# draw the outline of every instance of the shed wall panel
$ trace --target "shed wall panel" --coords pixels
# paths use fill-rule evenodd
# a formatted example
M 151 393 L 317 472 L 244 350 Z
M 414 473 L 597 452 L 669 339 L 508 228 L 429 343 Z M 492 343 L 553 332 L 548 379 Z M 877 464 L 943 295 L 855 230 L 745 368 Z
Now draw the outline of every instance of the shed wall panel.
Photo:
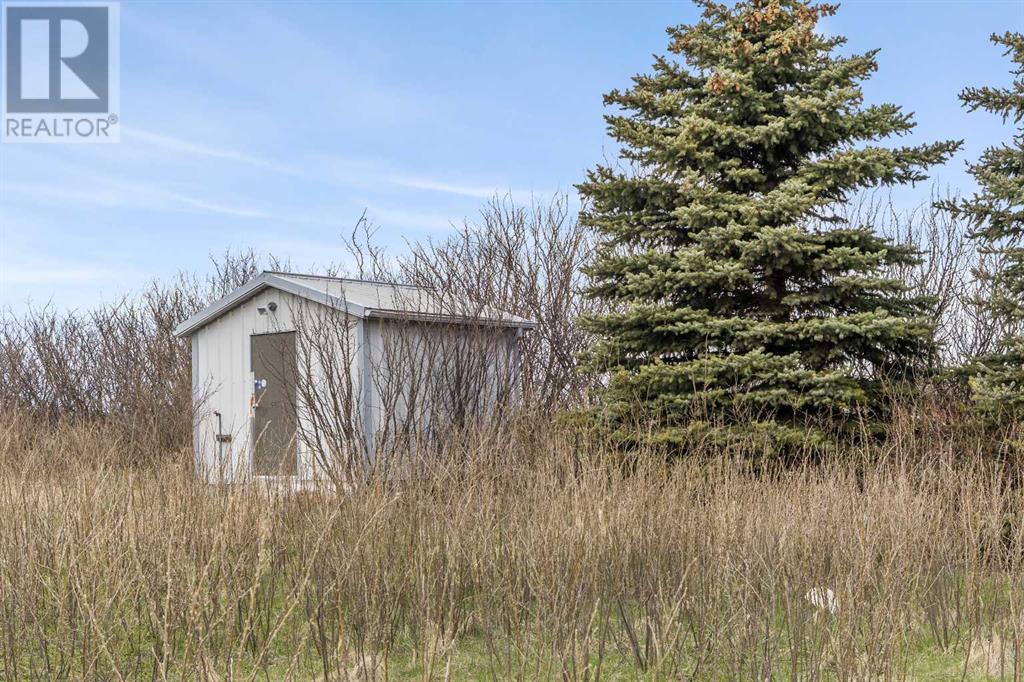
M 193 388 L 196 399 L 195 453 L 198 472 L 211 482 L 237 482 L 253 476 L 251 455 L 253 375 L 251 369 L 251 335 L 296 330 L 295 320 L 306 319 L 300 311 L 332 310 L 321 305 L 277 289 L 267 289 L 221 314 L 193 333 Z M 331 314 L 348 322 L 341 340 L 332 341 L 336 348 L 325 351 L 345 361 L 336 364 L 348 368 L 348 380 L 358 403 L 353 408 L 365 443 L 352 443 L 364 455 L 363 445 L 370 444 L 372 453 L 378 434 L 388 419 L 402 421 L 410 409 L 408 367 L 391 367 L 388 360 L 389 335 L 396 334 L 418 347 L 431 349 L 426 356 L 439 367 L 452 362 L 451 339 L 459 333 L 460 326 L 348 317 L 334 310 Z M 493 377 L 508 376 L 515 362 L 517 328 L 491 328 L 485 333 L 492 336 L 492 356 L 485 361 L 493 368 Z M 317 463 L 309 445 L 300 439 L 298 454 L 298 479 L 309 480 L 325 475 L 323 462 L 335 456 L 327 438 L 311 449 L 323 455 Z M 300 375 L 309 370 L 308 382 L 318 392 L 329 394 L 328 379 L 317 354 L 309 352 L 301 332 L 296 340 Z M 298 405 L 300 428 L 308 434 L 314 431 L 301 397 Z M 429 422 L 435 407 L 420 398 L 415 407 Z M 217 443 L 218 423 L 214 411 L 221 412 L 221 433 L 230 437 L 230 442 Z M 482 390 L 484 394 L 498 390 L 497 379 Z M 390 384 L 390 399 L 382 399 L 383 384 Z M 275 302 L 278 310 L 271 314 L 268 303 Z
M 253 392 L 250 339 L 252 335 L 280 331 L 293 331 L 292 307 L 296 301 L 290 293 L 269 289 L 240 304 L 196 331 L 193 336 L 194 388 L 197 416 L 195 443 L 197 463 L 201 475 L 211 482 L 233 482 L 251 476 L 251 450 L 252 426 L 251 397 Z M 312 475 L 308 454 L 300 447 L 299 462 L 299 476 L 306 479 Z M 217 443 L 218 423 L 214 411 L 221 413 L 220 433 L 230 436 L 230 442 Z M 277 303 L 277 311 L 260 314 L 259 308 L 267 309 L 269 302 Z

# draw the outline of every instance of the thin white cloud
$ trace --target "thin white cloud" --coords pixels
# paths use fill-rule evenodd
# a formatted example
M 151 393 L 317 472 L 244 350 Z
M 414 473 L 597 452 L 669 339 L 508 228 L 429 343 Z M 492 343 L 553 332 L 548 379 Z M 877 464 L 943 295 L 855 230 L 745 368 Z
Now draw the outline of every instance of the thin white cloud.
M 338 172 L 338 161 L 324 168 L 322 173 L 313 175 L 291 166 L 228 148 L 198 143 L 178 137 L 139 129 L 126 128 L 122 132 L 123 138 L 175 153 L 207 159 L 215 159 L 262 169 L 286 175 L 339 182 L 345 185 L 382 182 L 409 189 L 441 193 L 486 200 L 507 194 L 517 197 L 526 197 L 536 195 L 553 196 L 555 192 L 536 192 L 531 189 L 515 189 L 499 185 L 469 184 L 405 175 L 391 175 L 380 172 L 380 167 L 395 166 L 381 159 L 354 161 L 348 158 L 339 166 L 348 172 Z
M 250 155 L 232 149 L 202 144 L 176 137 L 133 128 L 125 128 L 122 132 L 122 137 L 173 152 L 194 156 L 223 160 L 291 175 L 302 174 L 297 169 L 266 159 Z
M 7 181 L 3 183 L 4 201 L 21 198 L 29 198 L 110 207 L 137 206 L 142 198 L 139 194 L 127 194 L 119 191 L 107 189 L 95 189 L 85 190 L 28 182 Z
M 471 185 L 439 181 L 434 179 L 405 176 L 392 176 L 387 178 L 390 183 L 407 188 L 445 193 L 481 199 L 488 199 L 509 193 L 515 196 L 529 196 L 536 193 L 532 190 L 503 188 L 498 185 Z M 543 192 L 539 194 L 554 194 Z
M 450 229 L 454 222 L 447 216 L 428 213 L 412 210 L 389 208 L 368 203 L 364 203 L 367 217 L 375 224 L 387 229 L 405 228 L 420 231 L 441 231 Z
M 249 246 L 260 252 L 266 253 L 280 259 L 286 267 L 293 269 L 315 271 L 323 269 L 346 259 L 346 252 L 340 237 L 330 238 L 303 237 L 287 232 L 256 232 L 248 230 L 244 233 L 239 233 L 236 238 L 237 243 Z
M 75 284 L 88 284 L 104 281 L 109 281 L 123 276 L 123 272 L 109 268 L 45 266 L 41 265 L 36 267 L 30 266 L 6 264 L 0 263 L 0 281 L 9 286 L 29 286 Z
M 272 217 L 270 214 L 258 209 L 242 206 L 232 206 L 215 203 L 182 195 L 173 194 L 169 195 L 172 199 L 185 205 L 203 212 L 225 215 L 244 218 L 250 218 L 263 219 Z
M 499 191 L 495 187 L 454 184 L 436 181 L 428 179 L 411 177 L 391 177 L 387 179 L 393 184 L 403 187 L 414 189 L 439 192 L 477 198 L 491 198 Z
M 156 211 L 189 211 L 245 218 L 270 218 L 269 214 L 257 208 L 240 205 L 232 205 L 172 192 L 148 184 L 113 182 L 104 182 L 105 187 L 70 188 L 40 183 L 4 182 L 4 199 L 30 198 L 99 206 L 109 208 L 132 208 Z

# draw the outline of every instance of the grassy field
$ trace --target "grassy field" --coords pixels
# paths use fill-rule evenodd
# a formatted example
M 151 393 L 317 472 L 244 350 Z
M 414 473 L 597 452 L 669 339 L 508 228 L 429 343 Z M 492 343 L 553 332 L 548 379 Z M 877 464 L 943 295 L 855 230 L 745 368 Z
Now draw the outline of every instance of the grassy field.
M 886 445 L 810 465 L 768 469 L 714 455 L 669 463 L 649 455 L 632 462 L 586 446 L 570 432 L 538 423 L 504 433 L 467 436 L 402 480 L 375 480 L 342 497 L 328 490 L 286 495 L 244 486 L 213 487 L 193 479 L 188 452 L 168 453 L 156 463 L 126 467 L 119 459 L 124 437 L 100 425 L 42 425 L 8 414 L 0 422 L 0 679 L 359 679 L 1020 679 L 1024 672 L 1024 502 L 1021 465 L 994 462 L 935 424 L 912 427 Z M 836 601 L 815 605 L 806 597 L 830 589 Z

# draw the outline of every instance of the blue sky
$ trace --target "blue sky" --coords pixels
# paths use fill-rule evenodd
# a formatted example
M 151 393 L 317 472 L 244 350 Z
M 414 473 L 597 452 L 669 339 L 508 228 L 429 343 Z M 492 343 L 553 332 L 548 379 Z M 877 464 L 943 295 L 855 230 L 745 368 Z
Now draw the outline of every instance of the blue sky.
M 74 308 L 115 297 L 180 270 L 206 270 L 210 252 L 250 247 L 289 259 L 301 270 L 343 259 L 340 235 L 349 231 L 363 211 L 380 228 L 379 239 L 400 250 L 405 241 L 442 237 L 497 191 L 522 200 L 571 189 L 590 165 L 615 152 L 605 135 L 600 95 L 649 67 L 652 53 L 664 51 L 666 25 L 693 21 L 696 11 L 689 3 L 361 3 L 123 2 L 121 9 L 121 143 L 108 145 L 0 145 L 0 306 L 21 310 L 28 302 Z M 992 31 L 1024 30 L 1024 2 L 876 2 L 847 1 L 825 29 L 849 37 L 852 51 L 881 48 L 879 73 L 864 87 L 869 102 L 891 101 L 915 112 L 919 126 L 912 139 L 967 138 L 964 152 L 932 175 L 941 184 L 970 190 L 963 163 L 1011 133 L 994 117 L 963 112 L 955 96 L 964 85 L 1009 83 L 1008 63 L 987 39 Z M 899 195 L 908 205 L 929 195 L 929 185 Z

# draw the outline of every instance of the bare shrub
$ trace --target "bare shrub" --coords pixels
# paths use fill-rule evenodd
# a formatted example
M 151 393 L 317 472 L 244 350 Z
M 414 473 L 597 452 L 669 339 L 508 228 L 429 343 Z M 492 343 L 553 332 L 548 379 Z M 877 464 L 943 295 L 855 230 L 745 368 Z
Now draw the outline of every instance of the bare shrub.
M 467 222 L 446 240 L 410 245 L 408 254 L 393 258 L 376 242 L 374 228 L 362 217 L 346 242 L 357 277 L 388 283 L 407 310 L 406 319 L 358 323 L 345 310 L 332 310 L 316 303 L 300 306 L 292 315 L 298 333 L 300 436 L 319 466 L 337 483 L 363 479 L 371 470 L 397 466 L 404 470 L 469 428 L 496 428 L 522 411 L 551 415 L 581 402 L 592 380 L 576 370 L 576 356 L 589 340 L 576 321 L 596 304 L 583 297 L 584 280 L 579 270 L 591 250 L 591 237 L 570 215 L 567 195 L 521 207 L 507 198 L 495 198 L 484 207 L 478 222 Z M 354 376 L 351 370 L 358 356 L 375 347 L 367 376 Z M 535 329 L 518 333 L 502 321 L 510 315 L 535 321 Z M 338 279 L 334 299 L 342 299 L 346 281 Z M 333 266 L 327 270 L 332 276 L 345 271 Z
M 895 243 L 912 247 L 921 254 L 919 265 L 901 267 L 884 274 L 898 278 L 907 285 L 910 294 L 928 296 L 933 300 L 932 321 L 935 327 L 933 339 L 939 346 L 941 365 L 946 368 L 956 367 L 992 351 L 1005 330 L 994 316 L 992 308 L 992 274 L 1001 267 L 993 254 L 979 252 L 968 223 L 935 206 L 944 196 L 936 189 L 931 200 L 909 210 L 898 210 L 892 203 L 891 198 L 876 194 L 863 194 L 859 201 L 848 207 L 846 217 L 852 224 L 869 225 Z
M 517 204 L 509 197 L 495 197 L 482 208 L 479 217 L 454 228 L 454 234 L 442 240 L 409 244 L 409 253 L 392 257 L 374 241 L 374 230 L 363 221 L 347 242 L 355 263 L 357 276 L 429 287 L 445 297 L 445 305 L 454 305 L 472 317 L 493 309 L 538 322 L 536 330 L 522 338 L 522 388 L 525 401 L 535 409 L 549 413 L 579 402 L 593 380 L 576 370 L 576 357 L 591 339 L 576 323 L 581 315 L 595 311 L 602 303 L 588 299 L 582 294 L 586 281 L 581 269 L 593 253 L 594 235 L 578 223 L 568 195 L 561 194 L 547 201 L 535 200 L 528 205 Z
M 298 368 L 295 385 L 298 408 L 298 438 L 312 454 L 315 466 L 332 480 L 340 490 L 353 481 L 362 480 L 368 472 L 369 448 L 363 426 L 365 400 L 362 377 L 352 376 L 361 350 L 361 340 L 355 338 L 358 328 L 356 320 L 345 311 L 317 304 L 297 305 L 291 313 L 298 340 L 296 344 Z
M 181 321 L 251 277 L 260 269 L 257 258 L 249 251 L 213 259 L 214 271 L 204 279 L 183 275 L 168 284 L 154 282 L 138 296 L 128 296 L 86 311 L 62 311 L 50 306 L 28 310 L 18 315 L 8 310 L 0 314 L 0 410 L 26 412 L 41 420 L 102 420 L 116 424 L 132 446 L 141 446 L 124 453 L 127 461 L 139 461 L 153 452 L 165 452 L 189 442 L 193 411 L 190 372 L 190 346 L 173 337 L 173 328 Z
M 511 316 L 490 308 L 482 308 L 441 291 L 378 283 L 374 289 L 390 299 L 386 304 L 402 310 L 387 317 L 369 316 L 359 319 L 346 310 L 307 301 L 295 301 L 290 312 L 297 334 L 299 370 L 297 378 L 299 436 L 319 467 L 338 485 L 348 485 L 372 475 L 400 472 L 441 445 L 447 445 L 453 435 L 469 428 L 486 428 L 512 419 L 524 406 L 520 369 L 522 330 Z M 334 300 L 345 300 L 345 288 L 361 284 L 337 278 L 326 284 Z

